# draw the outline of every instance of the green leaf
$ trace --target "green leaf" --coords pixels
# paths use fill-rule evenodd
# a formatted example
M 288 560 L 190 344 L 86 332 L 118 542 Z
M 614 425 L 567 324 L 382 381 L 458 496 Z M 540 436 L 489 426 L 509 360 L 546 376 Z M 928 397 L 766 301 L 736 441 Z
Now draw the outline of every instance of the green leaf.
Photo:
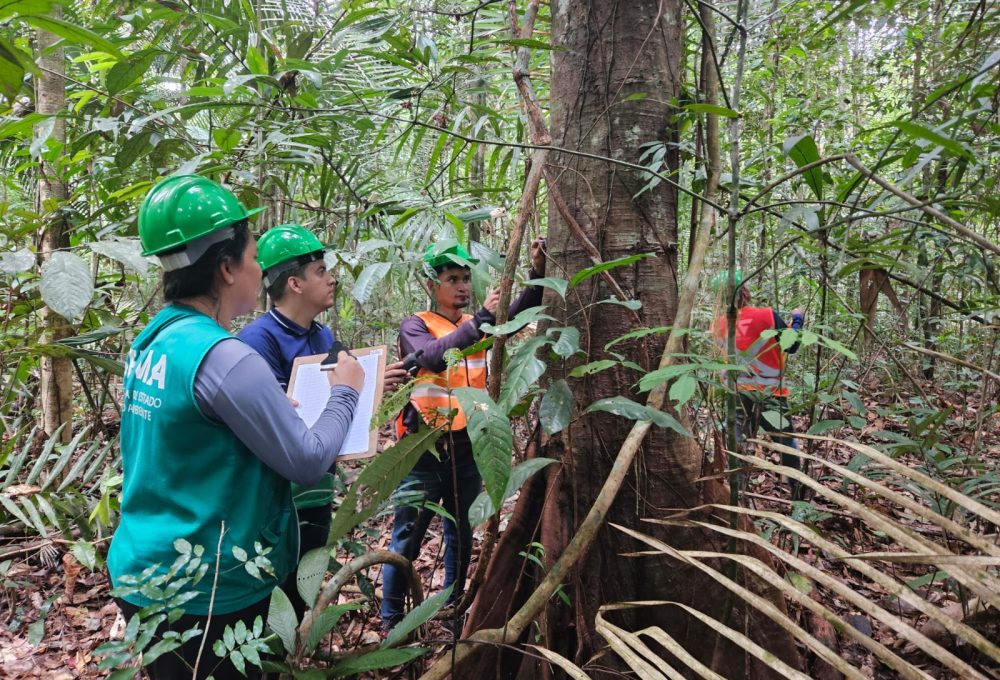
M 685 110 L 696 113 L 703 113 L 730 118 L 739 118 L 742 114 L 729 108 L 718 105 L 703 103 L 694 103 L 681 107 Z
M 789 581 L 797 590 L 806 595 L 810 594 L 813 587 L 810 579 L 797 572 L 789 571 L 785 574 Z
M 824 420 L 816 422 L 808 429 L 807 434 L 814 435 L 820 435 L 841 427 L 845 424 L 843 420 L 837 419 L 833 419 L 831 420 Z
M 117 62 L 108 72 L 106 79 L 106 86 L 110 95 L 115 95 L 125 90 L 148 72 L 152 64 L 158 55 L 159 51 L 154 49 L 140 51 L 128 56 L 126 60 Z
M 153 147 L 150 141 L 153 131 L 151 130 L 146 130 L 134 135 L 126 138 L 119 148 L 115 156 L 115 163 L 118 169 L 123 172 L 127 170 L 140 158 L 151 151 Z
M 550 333 L 554 330 L 560 331 L 559 339 L 553 344 L 552 349 L 556 354 L 564 358 L 568 358 L 579 351 L 579 330 L 574 327 L 566 327 L 558 329 L 550 329 Z
M 298 621 L 293 607 L 287 595 L 280 588 L 276 588 L 272 591 L 267 621 L 268 625 L 281 640 L 286 653 L 293 654 L 295 650 L 296 632 Z
M 114 240 L 89 242 L 88 247 L 94 252 L 119 262 L 142 276 L 147 275 L 150 263 L 142 254 L 142 247 L 138 238 L 127 239 L 123 238 Z
M 847 357 L 853 361 L 857 361 L 857 355 L 851 350 L 839 342 L 830 338 L 824 337 L 820 338 L 820 343 L 831 349 Z
M 506 485 L 511 473 L 511 464 L 513 448 L 513 436 L 510 424 L 505 412 L 498 407 L 484 390 L 469 387 L 454 389 L 454 395 L 466 415 L 468 433 L 472 443 L 473 455 L 487 491 L 496 508 L 501 506 Z
M 0 21 L 16 14 L 42 14 L 50 11 L 53 3 L 51 0 L 0 0 Z
M 499 406 L 504 414 L 509 413 L 514 407 L 537 383 L 539 379 L 545 372 L 546 364 L 536 356 L 537 349 L 551 340 L 546 337 L 536 337 L 518 346 L 510 357 L 498 399 Z
M 22 87 L 26 70 L 26 62 L 33 65 L 31 58 L 21 50 L 4 40 L 0 38 L 0 90 L 10 103 L 14 102 Z
M 561 379 L 551 384 L 542 399 L 539 409 L 539 420 L 545 432 L 550 435 L 560 432 L 567 427 L 571 419 L 573 401 L 572 394 L 566 381 Z
M 378 262 L 367 265 L 359 276 L 350 294 L 360 303 L 365 304 L 378 284 L 384 279 L 391 269 L 391 264 L 387 262 Z
M 315 619 L 310 629 L 305 642 L 306 651 L 313 652 L 325 636 L 332 630 L 345 612 L 360 609 L 364 604 L 360 602 L 351 602 L 329 606 L 323 610 Z
M 330 558 L 329 550 L 326 546 L 309 551 L 302 557 L 297 568 L 296 577 L 298 593 L 310 609 L 315 602 L 328 567 Z
M 60 37 L 73 44 L 80 44 L 112 55 L 119 59 L 125 58 L 115 45 L 103 37 L 87 29 L 50 16 L 26 15 L 21 17 L 26 22 Z
M 95 571 L 97 567 L 97 557 L 95 545 L 84 539 L 78 539 L 72 546 L 70 550 L 79 563 L 90 571 Z
M 142 669 L 138 667 L 132 667 L 116 670 L 107 676 L 107 680 L 132 680 L 139 672 Z
M 65 251 L 55 251 L 42 267 L 39 288 L 44 302 L 53 311 L 70 321 L 74 321 L 81 316 L 89 304 L 93 295 L 93 281 L 89 266 L 78 255 Z
M 388 649 L 404 641 L 410 633 L 422 625 L 438 612 L 447 601 L 453 589 L 453 584 L 449 586 L 412 609 L 398 624 L 391 629 L 388 635 L 381 645 L 382 649 Z
M 419 458 L 427 451 L 432 451 L 441 431 L 422 428 L 419 432 L 406 436 L 371 460 L 360 473 L 356 481 L 348 487 L 344 500 L 333 517 L 328 543 L 343 537 L 352 529 L 373 516 L 388 499 Z
M 782 350 L 786 351 L 793 346 L 798 339 L 799 335 L 795 329 L 789 328 L 781 329 L 779 336 L 779 345 Z
M 943 148 L 955 155 L 961 157 L 971 160 L 975 160 L 974 156 L 960 143 L 936 131 L 929 128 L 910 121 L 894 121 L 889 125 L 897 128 L 909 136 L 924 140 Z
M 650 421 L 659 426 L 671 429 L 685 436 L 693 436 L 672 416 L 663 412 L 635 402 L 625 397 L 618 396 L 599 400 L 590 405 L 584 413 L 599 412 L 606 412 L 639 421 Z
M 268 75 L 269 71 L 267 62 L 260 52 L 253 46 L 249 46 L 247 50 L 247 65 L 251 73 L 259 75 Z
M 527 282 L 527 285 L 534 286 L 539 286 L 551 289 L 555 291 L 564 299 L 569 283 L 566 279 L 555 277 L 544 277 L 542 278 L 532 279 Z
M 213 131 L 212 136 L 215 143 L 223 153 L 228 153 L 238 146 L 241 140 L 241 134 L 238 130 L 222 128 L 218 128 Z
M 595 275 L 615 268 L 632 264 L 643 259 L 654 256 L 656 254 L 651 252 L 628 256 L 609 261 L 603 262 L 599 264 L 582 270 L 578 272 L 571 278 L 570 285 L 575 286 L 587 279 Z
M 548 458 L 540 457 L 526 460 L 514 467 L 505 492 L 504 501 L 515 494 L 530 477 L 543 468 L 558 461 Z M 496 509 L 487 492 L 481 492 L 471 506 L 469 512 L 470 523 L 475 527 L 480 525 L 496 513 Z
M 569 374 L 569 378 L 578 378 L 605 370 L 619 364 L 616 360 L 604 359 L 591 362 L 574 368 Z
M 692 398 L 697 388 L 697 382 L 693 375 L 688 373 L 677 379 L 670 387 L 669 394 L 670 399 L 677 402 L 676 406 L 679 408 Z
M 783 146 L 784 152 L 800 168 L 810 163 L 820 160 L 818 148 L 814 139 L 809 135 L 804 134 L 799 136 L 786 139 Z M 822 201 L 824 180 L 821 167 L 815 167 L 803 173 L 804 179 L 818 199 Z
M 456 217 L 464 223 L 466 224 L 485 220 L 490 218 L 492 212 L 498 209 L 498 206 L 487 206 L 470 211 L 458 214 Z
M 398 649 L 380 649 L 360 656 L 347 659 L 336 664 L 329 672 L 331 677 L 338 677 L 351 676 L 376 669 L 393 667 L 405 664 L 427 653 L 430 648 L 422 647 L 407 647 Z
M 516 332 L 528 324 L 534 322 L 541 320 L 555 320 L 550 316 L 542 313 L 546 306 L 535 306 L 523 310 L 512 319 L 498 326 L 487 323 L 481 325 L 480 330 L 485 333 L 491 335 L 504 335 Z

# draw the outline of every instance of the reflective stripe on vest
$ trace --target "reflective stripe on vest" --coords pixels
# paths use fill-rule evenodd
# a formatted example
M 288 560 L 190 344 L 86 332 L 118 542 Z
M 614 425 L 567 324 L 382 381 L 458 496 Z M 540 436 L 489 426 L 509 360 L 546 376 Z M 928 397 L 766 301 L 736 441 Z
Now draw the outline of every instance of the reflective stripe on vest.
M 465 358 L 453 368 L 440 373 L 435 373 L 422 368 L 415 378 L 416 385 L 410 395 L 410 401 L 427 423 L 433 427 L 441 426 L 446 430 L 460 430 L 467 427 L 466 417 L 456 399 L 450 394 L 450 390 L 461 387 L 470 387 L 486 389 L 486 350 L 481 350 Z M 423 320 L 429 331 L 437 340 L 455 331 L 457 326 L 473 318 L 471 315 L 463 315 L 457 325 L 438 314 L 431 312 L 420 312 L 415 315 Z M 449 421 L 449 416 L 453 411 L 454 415 Z
M 776 396 L 788 396 L 788 389 L 782 386 L 786 355 L 780 348 L 775 336 L 764 338 L 760 337 L 763 332 L 774 329 L 774 311 L 770 308 L 743 307 L 739 311 L 736 333 L 737 357 L 746 367 L 737 380 L 737 388 L 741 390 L 755 390 L 764 391 Z M 715 340 L 722 349 L 726 349 L 726 320 L 723 316 L 715 325 Z

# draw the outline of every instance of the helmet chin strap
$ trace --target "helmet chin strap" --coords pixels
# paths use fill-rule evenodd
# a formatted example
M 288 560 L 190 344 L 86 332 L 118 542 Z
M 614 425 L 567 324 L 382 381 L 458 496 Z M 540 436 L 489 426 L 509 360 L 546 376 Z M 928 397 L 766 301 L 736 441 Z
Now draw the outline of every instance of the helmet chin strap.
M 159 256 L 160 263 L 164 271 L 172 271 L 192 265 L 215 243 L 234 238 L 235 234 L 234 228 L 230 226 L 209 233 L 186 244 L 183 250 Z

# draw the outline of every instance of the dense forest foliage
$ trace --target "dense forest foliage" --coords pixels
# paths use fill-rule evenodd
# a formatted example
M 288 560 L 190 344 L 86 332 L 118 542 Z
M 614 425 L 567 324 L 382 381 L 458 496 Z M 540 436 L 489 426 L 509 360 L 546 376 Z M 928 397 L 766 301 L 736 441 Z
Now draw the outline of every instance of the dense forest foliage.
M 783 1 L 425 0 L 12 0 L 0 3 L 0 305 L 0 424 L 0 673 L 7 677 L 137 677 L 150 638 L 139 622 L 125 630 L 109 597 L 104 558 L 118 519 L 122 477 L 118 433 L 124 355 L 162 303 L 159 262 L 141 254 L 135 215 L 146 192 L 166 175 L 201 174 L 227 185 L 250 207 L 262 207 L 253 228 L 303 224 L 331 247 L 326 261 L 339 277 L 335 306 L 321 318 L 347 346 L 395 345 L 400 319 L 428 306 L 421 258 L 430 244 L 460 241 L 480 260 L 471 272 L 477 299 L 499 285 L 503 304 L 522 286 L 530 240 L 548 236 L 544 305 L 490 327 L 490 394 L 463 397 L 480 415 L 470 426 L 486 491 L 476 503 L 477 547 L 464 631 L 435 624 L 440 597 L 415 607 L 399 631 L 381 640 L 369 621 L 380 597 L 377 551 L 386 548 L 386 498 L 428 443 L 402 439 L 365 464 L 342 465 L 330 545 L 301 591 L 319 605 L 305 622 L 272 605 L 269 627 L 238 631 L 217 654 L 272 666 L 296 677 L 473 677 L 760 677 L 995 677 L 1000 660 L 998 325 L 1000 321 L 1000 5 L 978 0 Z M 788 350 L 789 418 L 763 413 L 772 426 L 795 429 L 804 469 L 778 465 L 783 446 L 768 436 L 738 442 L 734 428 L 738 398 L 712 324 L 732 312 L 741 282 L 758 306 L 804 313 L 804 326 L 769 332 Z M 406 402 L 407 391 L 388 397 L 375 425 L 385 425 Z M 415 563 L 429 593 L 441 582 L 434 559 Z

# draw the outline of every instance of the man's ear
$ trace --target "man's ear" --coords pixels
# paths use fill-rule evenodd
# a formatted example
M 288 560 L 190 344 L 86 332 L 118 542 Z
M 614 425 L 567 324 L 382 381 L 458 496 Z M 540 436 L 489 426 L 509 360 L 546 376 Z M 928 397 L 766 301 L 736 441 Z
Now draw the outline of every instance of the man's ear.
M 428 277 L 424 281 L 424 286 L 425 290 L 429 296 L 434 297 L 434 289 L 438 282 Z
M 295 276 L 289 276 L 287 279 L 285 288 L 286 292 L 291 292 L 297 294 L 302 294 L 302 289 L 301 280 Z

